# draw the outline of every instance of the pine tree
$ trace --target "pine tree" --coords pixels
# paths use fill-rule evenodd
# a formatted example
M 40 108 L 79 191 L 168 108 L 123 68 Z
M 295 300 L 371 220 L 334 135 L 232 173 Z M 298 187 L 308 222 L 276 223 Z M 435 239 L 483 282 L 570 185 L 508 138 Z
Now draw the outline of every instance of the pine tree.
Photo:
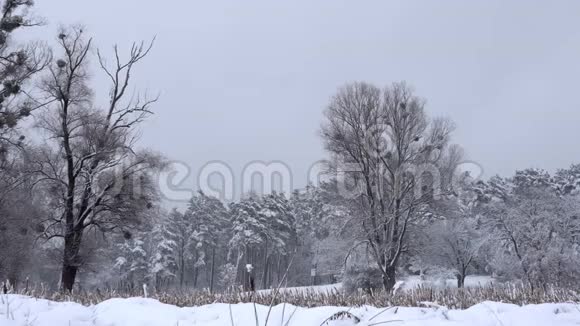
M 264 215 L 259 213 L 262 209 L 261 204 L 255 196 L 250 196 L 230 205 L 231 221 L 231 230 L 232 236 L 228 244 L 229 250 L 228 255 L 231 260 L 235 260 L 234 264 L 238 281 L 243 284 L 244 289 L 250 290 L 251 276 L 244 267 L 246 264 L 256 265 L 255 262 L 256 253 L 262 250 L 262 246 L 266 240 L 268 229 L 267 221 Z
M 138 286 L 146 282 L 149 270 L 148 261 L 148 255 L 145 249 L 145 243 L 140 236 L 133 236 L 129 239 L 125 239 L 122 243 L 118 245 L 118 253 L 120 254 L 115 261 L 115 267 L 120 271 L 120 279 L 126 281 L 131 287 Z
M 270 243 L 274 252 L 284 255 L 288 254 L 289 250 L 294 245 L 296 237 L 296 223 L 294 213 L 291 208 L 290 203 L 283 194 L 274 193 L 261 197 L 261 208 L 258 214 L 262 216 L 262 220 L 265 222 L 266 226 L 265 240 Z
M 175 227 L 169 217 L 165 217 L 160 222 L 153 230 L 153 241 L 156 245 L 153 249 L 153 253 L 150 265 L 150 271 L 153 275 L 155 280 L 155 285 L 158 289 L 164 285 L 168 285 L 175 280 L 178 269 L 177 254 L 177 244 L 176 240 L 178 236 L 176 232 Z
M 184 215 L 186 220 L 190 223 L 192 231 L 189 239 L 193 254 L 194 282 L 194 286 L 196 286 L 200 267 L 209 268 L 210 279 L 208 281 L 210 290 L 213 290 L 216 262 L 216 253 L 224 244 L 223 239 L 227 237 L 227 211 L 224 205 L 219 199 L 205 195 L 203 192 L 199 192 L 191 200 L 188 208 Z

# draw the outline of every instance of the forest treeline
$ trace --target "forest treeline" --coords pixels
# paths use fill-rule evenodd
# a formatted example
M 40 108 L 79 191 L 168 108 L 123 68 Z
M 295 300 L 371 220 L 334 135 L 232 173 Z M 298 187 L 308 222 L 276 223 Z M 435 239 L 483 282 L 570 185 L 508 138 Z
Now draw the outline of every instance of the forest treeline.
M 66 291 L 97 288 L 136 289 L 146 284 L 159 291 L 179 289 L 205 289 L 221 291 L 233 288 L 253 289 L 316 284 L 342 281 L 346 289 L 393 289 L 398 279 L 408 274 L 455 279 L 461 288 L 468 274 L 489 274 L 499 280 L 520 282 L 532 288 L 550 286 L 573 286 L 580 281 L 580 229 L 579 208 L 580 164 L 549 173 L 540 169 L 523 169 L 508 177 L 495 176 L 483 181 L 460 169 L 466 158 L 461 147 L 453 142 L 454 124 L 448 119 L 428 116 L 424 101 L 404 82 L 380 87 L 364 82 L 349 83 L 337 90 L 325 110 L 319 134 L 330 158 L 323 182 L 287 194 L 274 192 L 266 194 L 248 193 L 230 204 L 198 191 L 183 209 L 166 209 L 155 177 L 168 166 L 166 157 L 138 144 L 142 122 L 159 109 L 157 99 L 133 90 L 134 67 L 144 63 L 154 47 L 154 41 L 112 46 L 110 50 L 96 48 L 90 35 L 79 25 L 58 30 L 53 41 L 21 42 L 16 36 L 42 24 L 29 14 L 34 2 L 27 0 L 6 0 L 1 3 L 0 38 L 0 279 L 6 280 L 4 287 L 22 287 L 31 282 Z M 98 95 L 93 75 L 101 74 L 108 83 L 109 94 Z

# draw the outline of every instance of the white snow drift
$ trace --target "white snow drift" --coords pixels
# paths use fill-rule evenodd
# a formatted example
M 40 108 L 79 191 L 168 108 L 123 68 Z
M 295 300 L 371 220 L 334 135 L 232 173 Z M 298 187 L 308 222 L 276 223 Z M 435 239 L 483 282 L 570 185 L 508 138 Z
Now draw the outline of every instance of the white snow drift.
M 153 326 L 159 325 L 176 326 L 194 325 L 223 326 L 233 326 L 257 326 L 255 318 L 257 313 L 259 326 L 266 326 L 267 306 L 248 304 L 215 304 L 198 307 L 181 308 L 145 298 L 113 299 L 88 307 L 76 303 L 66 302 L 55 302 L 16 295 L 5 295 L 0 297 L 0 325 L 5 326 Z M 384 308 L 364 307 L 348 309 L 336 307 L 302 308 L 289 305 L 279 305 L 272 308 L 268 320 L 268 325 L 275 326 L 311 326 L 327 325 L 331 326 L 356 325 L 356 319 L 360 320 L 357 325 L 365 326 L 378 325 L 424 325 L 435 326 L 440 325 L 499 326 L 555 326 L 580 325 L 580 307 L 574 303 L 529 305 L 521 307 L 515 305 L 491 302 L 485 302 L 464 310 L 450 310 L 434 305 L 424 308 Z M 340 314 L 334 319 L 328 319 L 340 311 L 348 311 L 348 314 Z

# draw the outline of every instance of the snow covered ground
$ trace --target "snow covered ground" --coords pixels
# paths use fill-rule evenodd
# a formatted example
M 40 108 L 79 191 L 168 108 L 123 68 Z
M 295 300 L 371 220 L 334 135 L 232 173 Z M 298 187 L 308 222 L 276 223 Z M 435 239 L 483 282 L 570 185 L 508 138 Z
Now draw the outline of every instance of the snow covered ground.
M 398 291 L 415 289 L 419 287 L 424 287 L 440 289 L 445 288 L 457 288 L 457 279 L 423 279 L 419 276 L 408 276 L 397 282 L 395 287 Z M 342 287 L 341 283 L 313 286 L 295 287 L 281 288 L 279 292 L 304 293 L 329 293 L 335 291 L 340 291 Z M 467 277 L 465 281 L 465 287 L 481 287 L 492 284 L 494 281 L 493 277 L 482 275 L 473 275 Z M 258 293 L 267 293 L 273 290 L 259 290 Z
M 341 283 L 337 283 L 335 284 L 320 285 L 314 286 L 294 287 L 280 288 L 280 293 L 286 292 L 293 293 L 331 293 L 335 291 L 340 291 L 342 287 Z M 274 290 L 259 290 L 256 292 L 266 294 Z
M 395 287 L 399 290 L 409 290 L 421 287 L 434 288 L 438 289 L 447 288 L 457 288 L 457 279 L 423 279 L 419 276 L 407 276 L 402 280 L 397 282 Z M 494 281 L 493 277 L 482 275 L 471 275 L 466 277 L 465 282 L 465 287 L 472 288 L 477 287 L 481 287 L 492 284 Z
M 79 304 L 54 302 L 16 295 L 2 295 L 0 299 L 0 325 L 6 326 L 166 326 L 204 325 L 211 326 L 233 326 L 247 326 L 264 326 L 269 307 L 250 304 L 215 304 L 198 307 L 181 308 L 164 304 L 152 299 L 138 298 L 108 300 L 96 305 L 86 307 Z M 451 310 L 441 307 L 411 308 L 381 308 L 365 307 L 346 309 L 353 316 L 361 320 L 357 325 L 365 326 L 389 324 L 396 325 L 415 325 L 436 326 L 440 325 L 499 326 L 557 326 L 580 325 L 580 306 L 576 304 L 546 304 L 522 306 L 490 302 L 485 302 L 465 310 Z M 268 319 L 268 325 L 277 326 L 317 326 L 321 325 L 338 326 L 355 325 L 354 317 L 332 320 L 326 320 L 332 315 L 345 309 L 337 307 L 299 308 L 288 305 L 279 305 L 273 308 Z M 254 308 L 258 317 L 256 325 Z

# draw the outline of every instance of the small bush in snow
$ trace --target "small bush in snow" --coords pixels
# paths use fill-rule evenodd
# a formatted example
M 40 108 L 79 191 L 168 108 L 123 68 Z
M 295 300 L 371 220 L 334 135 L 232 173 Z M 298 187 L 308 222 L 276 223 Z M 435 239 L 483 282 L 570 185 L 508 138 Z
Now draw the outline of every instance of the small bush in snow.
M 369 267 L 349 267 L 344 274 L 342 282 L 344 291 L 348 294 L 354 293 L 360 289 L 366 293 L 369 294 L 381 289 L 382 285 L 382 277 L 381 273 L 378 269 Z

